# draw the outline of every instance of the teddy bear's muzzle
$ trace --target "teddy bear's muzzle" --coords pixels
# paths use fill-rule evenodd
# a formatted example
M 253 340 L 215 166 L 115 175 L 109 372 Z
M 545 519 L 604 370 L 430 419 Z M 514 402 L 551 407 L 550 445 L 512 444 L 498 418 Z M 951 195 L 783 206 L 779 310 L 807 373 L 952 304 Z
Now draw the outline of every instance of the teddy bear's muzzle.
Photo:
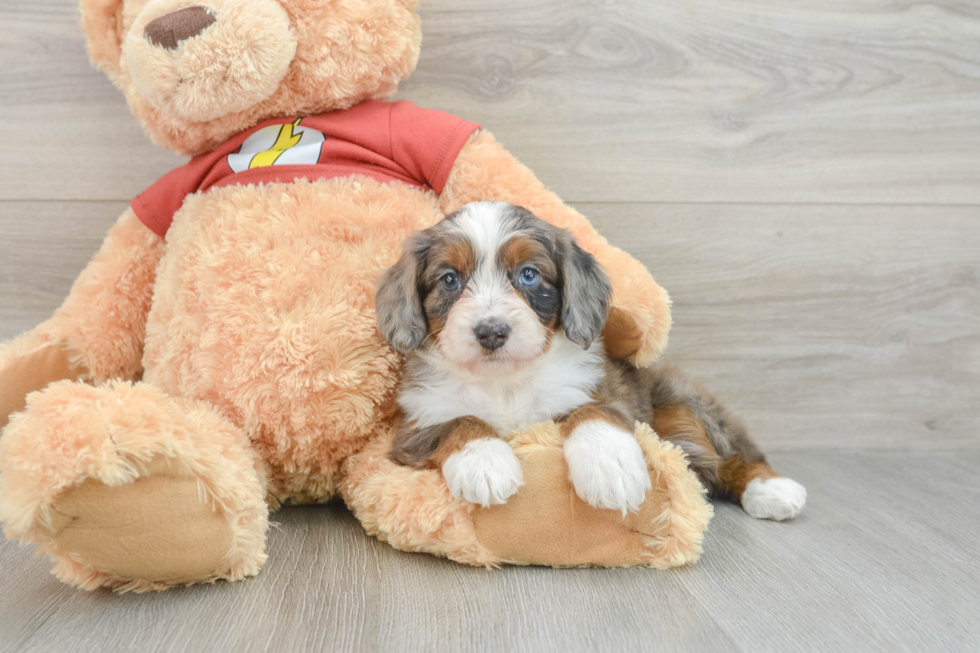
M 271 96 L 278 88 L 295 55 L 297 42 L 288 15 L 279 2 L 272 0 L 208 0 L 195 3 L 184 0 L 150 0 L 129 28 L 123 47 L 124 63 L 136 91 L 159 111 L 185 121 L 204 122 L 247 109 Z

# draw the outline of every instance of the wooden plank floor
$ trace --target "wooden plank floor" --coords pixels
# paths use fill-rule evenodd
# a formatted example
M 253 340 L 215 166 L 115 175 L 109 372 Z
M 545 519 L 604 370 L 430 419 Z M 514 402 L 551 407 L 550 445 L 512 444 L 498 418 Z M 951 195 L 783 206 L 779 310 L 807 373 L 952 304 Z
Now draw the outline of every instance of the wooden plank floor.
M 123 595 L 69 591 L 47 574 L 47 562 L 31 558 L 10 542 L 0 545 L 0 572 L 5 581 L 0 626 L 8 650 L 51 651 L 158 650 L 247 651 L 360 650 L 379 651 L 486 650 L 509 651 L 734 651 L 975 650 L 980 638 L 980 570 L 974 541 L 980 529 L 976 475 L 980 452 L 938 454 L 813 452 L 774 456 L 776 464 L 808 485 L 813 500 L 802 517 L 789 525 L 751 520 L 732 505 L 719 505 L 700 564 L 671 572 L 644 570 L 472 569 L 426 555 L 401 553 L 367 536 L 341 504 L 283 510 L 270 534 L 270 560 L 259 578 L 243 583 L 193 587 L 160 594 Z
M 523 651 L 636 650 L 980 650 L 980 341 L 980 4 L 966 0 L 617 0 L 426 0 L 422 6 L 425 41 L 419 69 L 398 96 L 480 121 L 613 241 L 643 260 L 675 298 L 670 357 L 705 379 L 743 413 L 777 468 L 808 486 L 809 504 L 801 517 L 789 525 L 752 521 L 733 506 L 718 504 L 699 565 L 675 571 L 512 568 L 489 572 L 395 550 L 368 537 L 341 504 L 283 510 L 269 536 L 270 561 L 258 579 L 139 596 L 71 591 L 48 574 L 49 564 L 11 542 L 0 543 L 0 651 L 501 650 Z M 0 1 L 0 228 L 0 339 L 12 336 L 51 314 L 127 200 L 182 160 L 149 144 L 110 83 L 88 67 L 72 0 Z

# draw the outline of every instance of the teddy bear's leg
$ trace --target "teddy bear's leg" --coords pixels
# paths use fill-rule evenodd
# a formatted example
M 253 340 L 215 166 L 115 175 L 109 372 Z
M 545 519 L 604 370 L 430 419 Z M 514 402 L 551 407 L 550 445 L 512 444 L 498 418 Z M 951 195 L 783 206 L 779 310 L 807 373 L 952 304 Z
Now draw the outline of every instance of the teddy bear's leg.
M 447 214 L 472 201 L 500 200 L 523 206 L 537 216 L 557 226 L 570 230 L 582 248 L 592 253 L 607 270 L 613 285 L 613 307 L 603 335 L 607 351 L 611 356 L 628 360 L 638 367 L 647 366 L 663 352 L 671 324 L 670 301 L 666 292 L 655 282 L 647 269 L 633 257 L 608 243 L 581 214 L 565 204 L 487 132 L 479 131 L 472 135 L 457 158 L 440 198 L 440 207 Z
M 12 416 L 0 446 L 0 514 L 7 536 L 25 543 L 34 542 L 56 562 L 54 573 L 65 582 L 88 589 L 104 586 L 140 591 L 218 579 L 234 580 L 256 574 L 265 559 L 264 542 L 268 513 L 264 469 L 244 433 L 203 402 L 170 398 L 153 386 L 116 381 L 97 387 L 78 382 L 60 381 L 28 397 L 26 410 Z
M 6 344 L 0 344 L 0 430 L 5 425 L 11 414 L 23 408 L 27 394 L 62 379 L 84 379 L 97 383 L 113 378 L 133 379 L 140 370 L 146 319 L 150 306 L 156 267 L 164 250 L 165 242 L 142 224 L 131 209 L 125 212 L 109 232 L 100 250 L 75 282 L 69 295 L 53 316 L 33 330 Z

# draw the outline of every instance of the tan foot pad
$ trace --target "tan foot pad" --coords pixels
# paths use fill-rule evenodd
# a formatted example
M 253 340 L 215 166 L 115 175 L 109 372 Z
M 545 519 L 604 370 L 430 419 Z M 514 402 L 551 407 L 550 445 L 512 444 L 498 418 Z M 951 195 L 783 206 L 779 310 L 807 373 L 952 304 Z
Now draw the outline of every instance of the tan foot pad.
M 72 364 L 69 353 L 62 344 L 52 343 L 18 355 L 11 356 L 0 369 L 0 430 L 6 425 L 10 414 L 23 410 L 27 394 L 42 389 L 52 382 L 65 379 L 76 380 L 82 376 L 84 370 Z
M 144 580 L 177 584 L 196 581 L 221 574 L 228 565 L 226 558 L 232 545 L 232 530 L 227 518 L 207 500 L 196 478 L 169 467 L 165 459 L 154 459 L 147 467 L 149 473 L 131 483 L 112 487 L 92 478 L 62 493 L 52 505 L 52 535 L 57 545 L 83 564 L 120 580 Z

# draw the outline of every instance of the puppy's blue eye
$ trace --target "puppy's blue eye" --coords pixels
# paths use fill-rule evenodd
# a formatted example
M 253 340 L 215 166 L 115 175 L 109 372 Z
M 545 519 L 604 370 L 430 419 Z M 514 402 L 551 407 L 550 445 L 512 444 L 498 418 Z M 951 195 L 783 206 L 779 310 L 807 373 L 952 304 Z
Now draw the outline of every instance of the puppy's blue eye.
M 540 278 L 538 272 L 531 268 L 526 268 L 522 270 L 519 279 L 519 284 L 527 286 L 533 286 L 537 284 Z
M 454 291 L 459 289 L 460 285 L 459 280 L 456 274 L 452 273 L 448 273 L 442 277 L 442 283 L 445 290 L 450 291 Z

